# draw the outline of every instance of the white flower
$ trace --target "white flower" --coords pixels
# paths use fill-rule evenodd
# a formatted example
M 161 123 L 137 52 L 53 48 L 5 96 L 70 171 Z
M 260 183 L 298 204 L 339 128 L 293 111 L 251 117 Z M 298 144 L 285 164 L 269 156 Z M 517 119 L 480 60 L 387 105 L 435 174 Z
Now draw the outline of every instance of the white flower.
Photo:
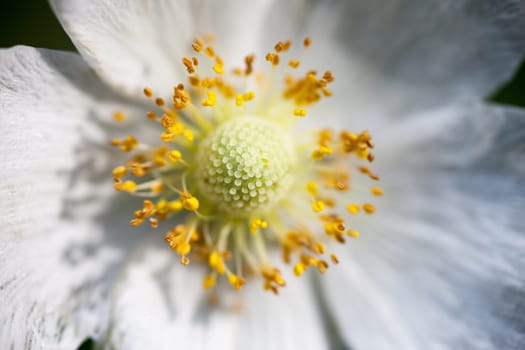
M 356 349 L 413 349 L 432 348 L 519 349 L 525 344 L 524 222 L 521 216 L 525 209 L 524 111 L 486 104 L 484 97 L 511 74 L 525 48 L 525 16 L 523 1 L 338 1 L 209 1 L 55 0 L 51 5 L 82 55 L 21 47 L 0 51 L 1 174 L 0 281 L 0 348 L 72 349 L 90 335 L 104 348 L 129 349 L 207 349 L 325 349 L 343 344 Z M 376 142 L 377 166 L 386 193 L 376 217 L 361 223 L 363 234 L 349 246 L 334 247 L 342 264 L 317 279 L 315 274 L 296 280 L 292 275 L 278 298 L 263 292 L 258 283 L 248 283 L 241 291 L 244 309 L 210 308 L 201 286 L 204 271 L 181 266 L 155 233 L 128 227 L 130 214 L 138 203 L 112 190 L 110 174 L 120 158 L 107 144 L 107 140 L 124 131 L 149 139 L 151 133 L 143 116 L 149 108 L 141 94 L 145 85 L 159 94 L 187 77 L 179 58 L 189 55 L 194 37 L 213 32 L 224 61 L 240 65 L 246 54 L 254 51 L 260 60 L 276 41 L 290 38 L 294 44 L 309 34 L 315 46 L 300 58 L 306 66 L 327 67 L 335 73 L 334 96 L 311 110 L 303 125 L 370 130 Z M 116 110 L 128 116 L 128 122 L 115 126 L 109 118 Z

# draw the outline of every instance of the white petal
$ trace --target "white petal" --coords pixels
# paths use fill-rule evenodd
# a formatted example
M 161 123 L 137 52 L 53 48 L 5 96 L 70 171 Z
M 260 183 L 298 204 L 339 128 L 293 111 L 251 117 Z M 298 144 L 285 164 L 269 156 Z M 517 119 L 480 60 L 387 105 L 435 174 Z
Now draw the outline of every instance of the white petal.
M 106 285 L 103 283 L 110 277 L 126 243 L 116 244 L 117 236 L 105 237 L 101 230 L 112 221 L 99 215 L 107 208 L 101 200 L 111 193 L 111 183 L 102 179 L 108 179 L 110 158 L 107 146 L 108 135 L 101 131 L 103 120 L 109 120 L 119 104 L 112 100 L 113 96 L 76 54 L 17 47 L 0 51 L 0 116 L 2 124 L 0 142 L 1 155 L 0 209 L 2 213 L 0 232 L 0 339 L 0 348 L 75 348 L 84 337 L 95 333 L 100 326 L 98 311 Z M 108 243 L 101 248 L 101 241 Z
M 257 37 L 262 28 L 263 20 L 273 0 L 264 0 L 252 1 L 248 6 L 245 2 L 233 0 L 219 2 L 214 0 L 192 1 L 171 1 L 159 0 L 145 1 L 117 0 L 111 1 L 51 0 L 55 12 L 80 52 L 105 81 L 123 92 L 133 95 L 139 94 L 145 86 L 150 86 L 160 94 L 165 90 L 168 94 L 174 85 L 181 81 L 186 81 L 186 75 L 181 59 L 192 54 L 191 44 L 196 37 L 211 34 L 219 38 L 217 49 L 227 61 L 232 58 L 241 63 L 245 55 L 251 53 L 257 45 Z
M 422 123 L 411 132 L 400 134 L 400 140 L 406 147 L 397 150 L 402 155 L 396 159 L 389 159 L 388 167 L 383 167 L 382 184 L 385 188 L 385 198 L 378 202 L 378 212 L 375 217 L 353 222 L 363 232 L 362 236 L 340 252 L 342 272 L 330 271 L 324 284 L 324 290 L 345 340 L 357 349 L 412 349 L 431 348 L 520 349 L 525 343 L 524 316 L 520 309 L 525 301 L 525 284 L 523 278 L 525 241 L 522 214 L 525 210 L 525 187 L 523 165 L 516 166 L 515 159 L 524 159 L 523 111 L 484 107 L 471 110 L 475 118 L 452 114 L 447 128 L 435 129 L 448 124 Z M 403 138 L 414 134 L 413 144 Z M 416 161 L 403 162 L 403 158 L 412 158 Z M 475 129 L 476 120 L 481 128 Z M 441 115 L 439 121 L 448 120 Z
M 158 245 L 158 236 L 150 246 L 136 252 L 129 262 L 112 295 L 114 302 L 111 318 L 112 326 L 107 337 L 108 344 L 116 348 L 141 349 L 148 347 L 159 349 L 289 349 L 327 349 L 323 326 L 310 287 L 305 283 L 290 277 L 290 283 L 279 296 L 264 292 L 258 280 L 250 280 L 240 293 L 232 292 L 229 286 L 220 286 L 225 288 L 220 290 L 220 304 L 216 307 L 210 307 L 207 293 L 202 289 L 203 270 L 197 265 L 181 266 L 178 258 L 163 245 Z
M 464 96 L 486 97 L 500 84 L 510 77 L 525 52 L 525 8 L 522 1 L 514 0 L 493 1 L 489 0 L 447 1 L 438 0 L 426 1 L 409 0 L 387 1 L 381 0 L 355 1 L 340 1 L 339 16 L 333 15 L 333 22 L 340 18 L 336 35 L 340 46 L 346 47 L 346 55 L 366 65 L 382 77 L 379 83 L 370 93 L 375 98 L 376 104 L 383 104 L 385 99 L 395 105 L 395 100 L 390 100 L 391 95 L 403 95 L 407 107 L 439 105 L 446 101 L 454 100 Z M 393 104 L 389 109 L 389 113 L 397 113 Z M 361 84 L 354 79 L 353 84 Z M 374 105 L 373 100 L 368 103 Z

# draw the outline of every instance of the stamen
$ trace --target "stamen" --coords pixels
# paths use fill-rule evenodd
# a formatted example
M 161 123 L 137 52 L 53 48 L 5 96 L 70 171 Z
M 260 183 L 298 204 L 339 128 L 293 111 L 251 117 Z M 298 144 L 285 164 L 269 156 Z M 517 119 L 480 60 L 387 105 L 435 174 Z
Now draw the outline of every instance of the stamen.
M 159 128 L 157 144 L 151 145 L 141 142 L 133 135 L 112 139 L 110 143 L 130 156 L 126 161 L 113 169 L 114 189 L 145 198 L 141 207 L 133 213 L 129 225 L 136 227 L 146 222 L 153 229 L 158 229 L 162 222 L 176 223 L 164 236 L 165 243 L 179 257 L 182 265 L 204 261 L 208 272 L 202 283 L 204 289 L 214 288 L 221 277 L 236 290 L 240 290 L 252 275 L 261 278 L 263 289 L 277 295 L 286 284 L 281 272 L 271 260 L 267 250 L 276 245 L 280 246 L 283 260 L 298 278 L 310 269 L 324 274 L 330 266 L 340 264 L 337 256 L 330 252 L 326 242 L 344 243 L 350 238 L 358 238 L 359 232 L 350 227 L 349 217 L 363 212 L 370 215 L 377 211 L 373 203 L 345 203 L 342 196 L 355 189 L 375 198 L 383 196 L 383 189 L 377 186 L 354 185 L 363 176 L 378 182 L 379 176 L 361 163 L 374 161 L 372 136 L 367 132 L 318 130 L 313 137 L 294 134 L 293 124 L 305 118 L 318 117 L 310 107 L 333 95 L 330 84 L 336 79 L 330 70 L 306 70 L 300 75 L 293 75 L 302 64 L 298 58 L 289 58 L 290 40 L 278 41 L 264 57 L 269 64 L 262 66 L 269 73 L 258 69 L 254 54 L 246 55 L 242 66 L 230 69 L 211 44 L 211 37 L 195 39 L 188 49 L 193 53 L 181 58 L 189 83 L 187 87 L 180 83 L 174 85 L 171 97 L 166 99 L 155 95 L 151 88 L 145 87 L 142 93 L 152 102 L 152 110 L 145 114 Z M 307 230 L 310 217 L 321 224 L 321 233 Z M 113 118 L 120 123 L 128 119 L 122 112 L 115 112 Z M 308 37 L 301 42 L 304 48 L 310 47 L 313 41 Z M 276 91 L 274 81 L 284 82 L 283 89 Z M 274 80 L 274 75 L 282 73 L 282 79 Z M 288 63 L 279 67 L 281 61 Z

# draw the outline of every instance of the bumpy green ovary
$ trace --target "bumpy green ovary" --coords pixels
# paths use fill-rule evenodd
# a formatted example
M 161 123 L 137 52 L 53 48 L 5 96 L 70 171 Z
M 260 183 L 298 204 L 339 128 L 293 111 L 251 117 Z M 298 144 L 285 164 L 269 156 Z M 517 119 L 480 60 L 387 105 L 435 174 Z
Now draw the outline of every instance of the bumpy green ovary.
M 199 187 L 204 199 L 217 209 L 230 216 L 246 217 L 269 209 L 287 194 L 293 180 L 292 172 L 295 162 L 294 147 L 277 125 L 254 116 L 247 116 L 229 121 L 222 125 L 210 135 L 199 147 L 197 173 Z

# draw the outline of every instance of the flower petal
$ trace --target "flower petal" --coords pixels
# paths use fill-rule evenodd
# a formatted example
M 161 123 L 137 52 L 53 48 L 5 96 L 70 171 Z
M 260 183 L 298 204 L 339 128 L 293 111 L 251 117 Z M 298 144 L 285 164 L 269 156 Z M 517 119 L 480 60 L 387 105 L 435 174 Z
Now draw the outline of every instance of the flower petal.
M 158 349 L 214 349 L 218 347 L 227 349 L 326 349 L 327 345 L 319 315 L 310 287 L 290 276 L 291 282 L 278 297 L 264 292 L 257 280 L 249 280 L 240 293 L 231 290 L 229 285 L 218 285 L 220 299 L 213 299 L 212 294 L 206 293 L 202 287 L 204 272 L 198 265 L 181 266 L 175 255 L 164 247 L 158 247 L 159 239 L 155 238 L 149 246 L 141 247 L 130 260 L 114 290 L 112 298 L 115 302 L 111 317 L 112 326 L 106 338 L 108 342 L 107 346 L 130 349 L 142 349 L 146 346 Z M 210 306 L 211 300 L 215 300 L 216 306 Z
M 374 95 L 379 100 L 387 99 L 392 95 L 404 94 L 405 101 L 410 102 L 409 107 L 436 105 L 465 96 L 487 97 L 499 85 L 509 78 L 525 53 L 525 8 L 522 1 L 514 0 L 493 1 L 489 0 L 446 1 L 438 0 L 429 1 L 403 0 L 386 2 L 382 0 L 362 1 L 340 1 L 339 7 L 340 19 L 337 34 L 340 44 L 346 48 L 347 55 L 371 67 L 381 78 Z
M 227 61 L 242 62 L 245 55 L 253 51 L 267 11 L 273 0 L 259 0 L 250 2 L 249 6 L 243 2 L 234 0 L 217 2 L 212 0 L 194 1 L 165 1 L 161 0 L 143 1 L 119 0 L 110 1 L 52 0 L 51 2 L 56 14 L 82 55 L 107 83 L 127 94 L 138 95 L 146 84 L 157 91 L 170 91 L 177 82 L 184 81 L 186 75 L 181 61 L 182 57 L 191 54 L 191 44 L 196 37 L 211 34 L 221 39 L 218 43 L 219 52 Z
M 356 221 L 354 225 L 361 225 L 363 234 L 349 249 L 339 253 L 342 266 L 348 266 L 344 273 L 328 273 L 324 290 L 341 331 L 347 342 L 357 349 L 486 348 L 520 349 L 525 345 L 524 314 L 520 309 L 525 303 L 525 284 L 523 278 L 525 241 L 522 214 L 525 210 L 525 173 L 522 165 L 516 165 L 516 161 L 524 157 L 524 112 L 519 110 L 481 106 L 465 116 L 451 114 L 447 124 L 424 123 L 397 137 L 406 148 L 395 150 L 402 156 L 389 159 L 382 172 L 385 197 L 378 205 L 377 216 L 362 222 Z M 448 120 L 437 113 L 435 120 Z
M 101 199 L 111 192 L 111 182 L 102 182 L 101 178 L 108 178 L 108 165 L 112 160 L 106 146 L 108 138 L 101 130 L 102 116 L 108 119 L 119 104 L 77 54 L 41 50 L 25 47 L 0 50 L 0 116 L 2 123 L 0 142 L 1 175 L 0 190 L 1 203 L 0 252 L 0 348 L 75 348 L 85 336 L 94 334 L 100 325 L 98 312 L 107 281 L 126 245 L 106 244 L 101 248 L 101 241 L 113 239 L 104 236 L 101 227 L 108 220 L 94 220 L 106 207 Z

